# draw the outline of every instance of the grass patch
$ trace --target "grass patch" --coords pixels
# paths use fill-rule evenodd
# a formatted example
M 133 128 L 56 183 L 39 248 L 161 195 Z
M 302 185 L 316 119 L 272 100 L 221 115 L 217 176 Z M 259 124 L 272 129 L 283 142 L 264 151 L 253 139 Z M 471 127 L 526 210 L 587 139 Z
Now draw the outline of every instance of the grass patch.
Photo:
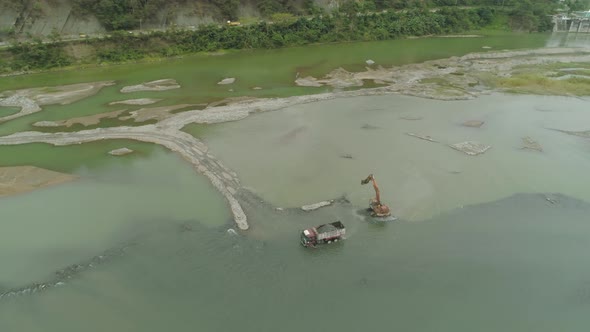
M 572 75 L 587 76 L 590 78 L 590 69 L 589 69 L 575 68 L 577 69 L 569 70 L 561 70 L 558 72 L 554 74 L 550 75 L 550 77 L 560 77 L 568 75 Z
M 481 29 L 476 30 L 481 34 L 492 35 L 497 34 L 501 31 L 502 32 L 510 31 L 509 23 L 509 19 L 507 15 L 495 15 L 494 18 L 491 23 Z
M 561 80 L 552 79 L 538 74 L 521 74 L 506 78 L 499 78 L 496 82 L 496 86 L 508 92 L 518 93 L 541 94 L 565 95 L 586 96 L 590 95 L 590 79 L 582 78 L 572 78 Z
M 581 62 L 583 63 L 576 62 L 572 62 L 574 63 L 555 63 L 549 64 L 545 66 L 547 69 L 553 69 L 560 70 L 558 69 L 577 68 L 589 70 L 590 70 L 590 63 Z
M 538 71 L 539 69 L 551 71 L 549 70 L 560 70 L 564 69 L 573 68 L 584 70 L 590 70 L 590 63 L 582 62 L 569 62 L 571 63 L 563 62 L 555 62 L 553 63 L 546 64 L 542 66 L 536 65 L 522 65 L 513 67 L 516 70 L 520 70 L 524 71 L 529 70 L 534 70 Z

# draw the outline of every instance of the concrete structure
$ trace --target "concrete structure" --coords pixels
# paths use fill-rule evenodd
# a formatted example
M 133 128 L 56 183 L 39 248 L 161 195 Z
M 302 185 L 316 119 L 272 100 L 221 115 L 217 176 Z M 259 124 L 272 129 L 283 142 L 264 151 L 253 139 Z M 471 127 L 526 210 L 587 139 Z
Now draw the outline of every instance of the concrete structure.
M 556 15 L 553 18 L 554 26 L 553 31 L 556 32 L 583 33 L 590 33 L 590 11 L 588 12 L 578 12 L 574 13 L 570 16 L 564 14 Z

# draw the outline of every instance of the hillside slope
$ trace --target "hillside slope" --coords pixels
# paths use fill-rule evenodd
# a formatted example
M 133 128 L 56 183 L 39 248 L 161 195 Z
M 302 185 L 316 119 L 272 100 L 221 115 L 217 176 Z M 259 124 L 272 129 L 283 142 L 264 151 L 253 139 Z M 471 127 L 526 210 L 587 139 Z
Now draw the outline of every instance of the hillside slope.
M 63 36 L 85 34 L 89 35 L 104 33 L 107 29 L 90 6 L 85 6 L 86 3 L 91 3 L 96 0 L 7 0 L 0 2 L 0 42 L 7 38 L 9 34 L 14 33 L 23 36 L 31 35 L 35 37 L 48 36 L 54 31 Z M 141 29 L 162 29 L 173 26 L 180 27 L 192 27 L 207 23 L 222 22 L 228 19 L 223 7 L 229 1 L 201 0 L 178 0 L 174 1 L 166 1 L 155 9 L 152 6 L 150 13 L 146 17 L 135 22 Z M 253 0 L 234 0 L 237 5 L 234 16 L 252 18 L 261 17 L 260 3 Z M 313 0 L 313 5 L 326 9 L 336 6 L 337 0 Z M 300 9 L 304 4 L 305 0 L 290 1 Z

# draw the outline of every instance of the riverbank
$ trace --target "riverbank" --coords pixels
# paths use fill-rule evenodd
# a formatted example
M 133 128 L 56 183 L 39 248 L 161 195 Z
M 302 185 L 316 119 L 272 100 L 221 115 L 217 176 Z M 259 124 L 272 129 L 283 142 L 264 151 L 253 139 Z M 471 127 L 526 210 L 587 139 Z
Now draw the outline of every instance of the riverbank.
M 380 12 L 349 12 L 337 10 L 330 15 L 317 15 L 310 17 L 299 17 L 270 23 L 264 22 L 242 26 L 233 26 L 212 24 L 199 26 L 197 30 L 184 30 L 174 29 L 138 34 L 129 33 L 125 31 L 115 31 L 103 38 L 94 38 L 78 41 L 60 41 L 59 38 L 50 43 L 20 43 L 0 51 L 0 55 L 5 59 L 0 64 L 0 73 L 6 73 L 65 67 L 78 63 L 117 63 L 140 60 L 146 58 L 173 57 L 201 52 L 238 49 L 269 49 L 325 43 L 353 41 L 371 41 L 397 39 L 410 36 L 445 35 L 480 29 L 492 24 L 496 17 L 509 15 L 504 9 L 482 8 L 447 8 L 433 12 L 425 10 L 414 9 L 401 12 L 388 11 Z M 534 28 L 529 31 L 545 31 L 547 28 Z
M 468 54 L 461 57 L 430 61 L 398 67 L 369 69 L 360 73 L 349 73 L 340 68 L 322 80 L 311 77 L 305 79 L 317 85 L 328 85 L 335 88 L 358 87 L 368 80 L 383 86 L 376 88 L 344 91 L 284 98 L 257 98 L 246 100 L 229 100 L 226 105 L 193 110 L 172 114 L 154 124 L 131 127 L 100 128 L 75 132 L 48 133 L 36 132 L 22 132 L 0 138 L 0 145 L 11 145 L 41 142 L 57 145 L 79 144 L 86 142 L 108 139 L 130 139 L 160 144 L 177 153 L 191 163 L 196 171 L 206 176 L 215 187 L 226 198 L 238 227 L 243 230 L 249 229 L 247 217 L 236 196 L 242 188 L 237 174 L 225 166 L 208 151 L 208 147 L 200 140 L 184 132 L 183 128 L 192 123 L 209 124 L 241 120 L 254 113 L 274 111 L 301 104 L 346 97 L 394 94 L 403 94 L 443 100 L 470 99 L 499 89 L 492 83 L 499 79 L 508 78 L 515 74 L 521 66 L 543 68 L 549 64 L 559 64 L 570 63 L 577 65 L 590 62 L 590 51 L 572 48 L 555 48 L 534 50 Z M 550 93 L 553 86 L 549 86 L 541 93 Z M 587 90 L 579 90 L 580 95 L 588 95 Z M 566 79 L 558 82 L 576 83 Z M 586 80 L 578 83 L 585 86 Z M 539 69 L 539 73 L 550 74 Z

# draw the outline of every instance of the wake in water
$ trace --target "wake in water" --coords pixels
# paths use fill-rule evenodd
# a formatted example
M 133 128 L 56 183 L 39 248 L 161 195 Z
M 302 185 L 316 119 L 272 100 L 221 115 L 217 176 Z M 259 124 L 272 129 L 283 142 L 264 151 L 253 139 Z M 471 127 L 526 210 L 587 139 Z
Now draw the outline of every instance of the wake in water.
M 116 258 L 124 255 L 127 248 L 128 248 L 136 244 L 130 243 L 121 246 L 109 249 L 98 255 L 94 256 L 87 260 L 79 263 L 70 265 L 62 269 L 55 272 L 54 278 L 46 282 L 29 284 L 22 287 L 10 289 L 4 289 L 0 288 L 0 300 L 8 298 L 26 295 L 33 294 L 48 290 L 57 287 L 65 285 L 67 281 L 87 270 Z
M 395 216 L 391 215 L 386 217 L 375 217 L 371 216 L 371 212 L 367 209 L 357 209 L 353 212 L 355 216 L 356 217 L 364 221 L 372 223 L 381 223 L 390 222 L 398 220 L 399 219 Z

